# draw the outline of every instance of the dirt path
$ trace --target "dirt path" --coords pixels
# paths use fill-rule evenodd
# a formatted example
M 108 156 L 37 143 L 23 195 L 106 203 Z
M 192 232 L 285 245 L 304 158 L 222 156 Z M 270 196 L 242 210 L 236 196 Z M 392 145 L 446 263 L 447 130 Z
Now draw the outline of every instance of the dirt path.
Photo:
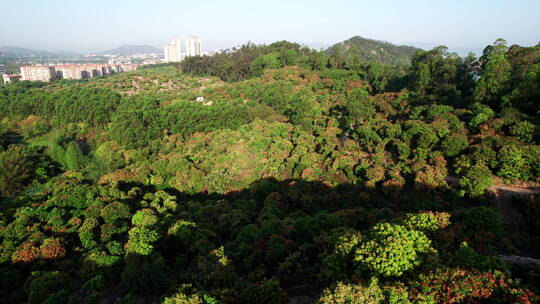
M 500 258 L 509 263 L 523 264 L 528 265 L 532 265 L 536 266 L 540 265 L 540 260 L 528 257 L 526 257 L 514 255 L 506 256 L 508 255 L 499 255 Z
M 511 198 L 516 195 L 521 196 L 527 196 L 536 194 L 540 194 L 540 184 L 536 183 L 528 182 L 524 182 L 520 184 L 510 185 L 505 184 L 501 178 L 493 176 L 493 182 L 492 186 L 486 189 L 496 193 L 498 199 L 507 199 Z M 453 186 L 459 186 L 460 177 L 454 176 L 448 176 L 446 179 L 447 182 Z
M 519 233 L 520 229 L 520 223 L 523 223 L 523 216 L 518 212 L 517 212 L 513 206 L 513 198 L 518 197 L 529 197 L 532 195 L 540 195 L 540 186 L 538 183 L 524 182 L 517 184 L 509 185 L 505 184 L 501 178 L 494 176 L 492 186 L 486 190 L 490 191 L 495 194 L 494 202 L 504 224 L 507 226 L 511 233 Z M 446 179 L 448 183 L 455 187 L 459 186 L 460 177 L 455 176 L 448 176 Z

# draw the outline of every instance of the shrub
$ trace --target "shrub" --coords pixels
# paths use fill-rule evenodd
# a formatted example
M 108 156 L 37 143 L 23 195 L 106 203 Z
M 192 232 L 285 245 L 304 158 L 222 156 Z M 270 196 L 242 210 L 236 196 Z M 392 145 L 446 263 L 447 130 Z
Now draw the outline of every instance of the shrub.
M 481 104 L 482 103 L 475 103 L 470 107 L 473 113 L 473 115 L 470 121 L 469 122 L 469 126 L 475 128 L 477 127 L 488 120 L 493 117 L 495 113 L 494 112 L 489 106 Z
M 137 255 L 128 253 L 125 257 L 125 267 L 121 275 L 122 280 L 122 284 L 130 290 L 135 292 L 148 291 L 157 293 L 164 290 L 168 287 L 169 279 L 167 275 L 167 270 L 166 261 L 160 255 L 156 253 L 146 256 Z
M 413 303 L 409 300 L 410 294 L 407 288 L 408 287 L 403 286 L 403 284 L 397 283 L 396 285 L 386 286 L 383 287 L 384 294 L 386 299 L 387 304 L 408 304 Z
M 465 175 L 459 182 L 460 185 L 467 194 L 474 197 L 480 196 L 484 193 L 486 188 L 491 187 L 493 181 L 491 172 L 488 167 L 482 164 L 476 164 L 466 170 Z
M 443 152 L 446 156 L 452 157 L 456 156 L 462 151 L 468 147 L 468 142 L 466 136 L 453 134 L 455 135 L 453 135 L 445 137 L 441 143 L 441 147 Z
M 527 121 L 521 121 L 517 123 L 510 127 L 510 134 L 527 143 L 532 142 L 533 137 L 535 132 L 535 125 Z
M 76 170 L 80 169 L 83 165 L 85 161 L 85 157 L 82 152 L 78 143 L 74 141 L 75 142 L 70 142 L 66 148 L 65 157 L 65 163 L 66 169 L 71 170 Z
M 101 275 L 95 275 L 97 276 L 93 277 L 87 281 L 82 285 L 82 289 L 85 289 L 98 290 L 104 287 L 104 286 L 106 282 L 103 276 Z
M 173 236 L 179 240 L 181 242 L 186 244 L 192 239 L 195 234 L 197 230 L 197 224 L 193 222 L 185 220 L 179 220 L 171 226 L 168 230 L 168 235 Z
M 323 268 L 321 274 L 322 275 L 329 279 L 344 279 L 350 275 L 351 269 L 351 265 L 356 249 L 360 246 L 362 239 L 362 235 L 357 231 L 352 229 L 344 231 L 340 229 L 336 229 L 329 237 L 333 247 L 332 251 L 328 254 L 323 254 L 321 257 Z M 339 235 L 335 234 L 339 233 Z
M 405 226 L 387 223 L 380 223 L 373 227 L 368 238 L 356 251 L 355 261 L 359 263 L 368 270 L 378 275 L 387 276 L 401 276 L 403 272 L 411 269 L 421 264 L 421 254 L 435 251 L 430 247 L 431 242 L 422 232 L 414 230 L 409 230 Z
M 133 215 L 132 220 L 132 224 L 138 226 L 143 226 L 141 227 L 150 226 L 156 224 L 158 219 L 156 215 L 154 215 L 154 211 L 150 209 L 143 209 L 138 211 Z
M 126 252 L 136 253 L 142 255 L 148 255 L 153 252 L 153 247 L 152 243 L 158 240 L 160 235 L 157 231 L 145 228 L 137 227 L 133 227 L 129 232 L 129 239 L 126 245 Z
M 42 272 L 32 273 L 32 275 L 29 279 L 25 284 L 28 294 L 28 300 L 30 304 L 38 303 L 42 303 L 46 301 L 49 296 L 54 294 L 62 289 L 69 289 L 70 283 L 68 276 L 64 273 L 57 271 L 53 271 L 49 272 Z
M 201 297 L 197 294 L 187 295 L 182 292 L 178 292 L 166 298 L 160 303 L 165 304 L 205 304 L 205 303 Z
M 112 241 L 108 243 L 107 244 L 106 246 L 110 253 L 114 255 L 120 255 L 124 254 L 124 250 L 121 244 L 117 241 Z
M 4 196 L 8 197 L 13 195 L 25 186 L 32 177 L 35 169 L 35 164 L 22 147 L 18 146 L 11 146 L 8 150 L 0 153 L 0 196 Z
M 280 283 L 278 279 L 274 277 L 268 279 L 264 279 L 259 282 L 255 283 L 249 285 L 241 291 L 240 298 L 240 303 L 259 303 L 278 304 L 282 304 L 286 303 L 287 297 L 285 291 L 280 287 Z
M 164 298 L 161 304 L 216 304 L 221 303 L 217 299 L 213 297 L 198 291 L 194 288 L 193 288 L 191 284 L 185 284 L 178 288 L 177 292 L 170 296 Z
M 384 299 L 383 292 L 379 286 L 376 278 L 372 278 L 368 286 L 364 286 L 360 284 L 346 284 L 342 282 L 338 282 L 336 287 L 332 290 L 328 289 L 324 290 L 322 295 L 316 303 L 321 304 L 376 304 L 381 303 Z
M 478 253 L 471 247 L 465 242 L 463 242 L 459 250 L 454 253 L 449 260 L 451 266 L 482 271 L 493 271 L 497 270 L 505 272 L 507 271 L 507 266 L 504 261 L 500 258 L 495 256 L 485 256 Z
M 80 241 L 81 241 L 81 245 L 86 248 L 89 249 L 94 247 L 97 246 L 97 242 L 94 239 L 94 235 L 92 232 L 84 231 L 79 231 L 78 233 Z
M 406 227 L 412 230 L 416 230 L 426 232 L 432 232 L 444 228 L 450 224 L 450 214 L 443 212 L 433 212 L 425 212 L 413 214 L 407 214 L 407 218 L 404 223 Z
M 48 238 L 43 241 L 43 242 L 40 247 L 40 257 L 44 259 L 55 259 L 64 257 L 66 253 L 66 250 L 59 239 L 55 238 Z
M 119 234 L 127 231 L 128 229 L 127 224 L 125 223 L 120 223 L 116 224 L 110 223 L 106 223 L 100 226 L 101 235 L 100 233 L 100 236 L 102 241 L 107 241 L 112 238 L 115 234 Z
M 129 208 L 126 204 L 118 202 L 112 202 L 101 209 L 101 215 L 105 222 L 107 223 L 111 223 L 118 219 L 125 219 L 130 217 L 131 215 L 129 209 Z
M 455 228 L 457 228 L 458 238 L 467 241 L 476 250 L 484 254 L 493 253 L 497 245 L 500 246 L 500 241 L 504 231 L 502 222 L 497 211 L 491 208 L 481 206 L 455 212 L 453 218 L 452 222 L 456 224 Z
M 38 258 L 39 258 L 40 254 L 40 249 L 30 242 L 26 242 L 22 244 L 21 244 L 17 250 L 12 254 L 12 262 L 15 263 L 28 263 L 33 261 Z
M 419 302 L 430 300 L 434 303 L 460 303 L 466 299 L 489 299 L 500 284 L 505 284 L 500 273 L 481 273 L 457 269 L 441 269 L 425 274 L 420 275 L 418 281 L 412 284 L 415 291 L 414 296 Z
M 514 145 L 509 145 L 511 146 L 506 146 L 501 149 L 498 154 L 500 165 L 497 175 L 512 180 L 526 180 L 531 177 L 530 166 L 521 147 Z
M 86 257 L 86 261 L 92 263 L 96 266 L 101 267 L 109 267 L 113 266 L 118 263 L 121 259 L 119 256 L 109 255 L 106 252 L 102 251 L 95 251 L 97 252 L 93 252 Z

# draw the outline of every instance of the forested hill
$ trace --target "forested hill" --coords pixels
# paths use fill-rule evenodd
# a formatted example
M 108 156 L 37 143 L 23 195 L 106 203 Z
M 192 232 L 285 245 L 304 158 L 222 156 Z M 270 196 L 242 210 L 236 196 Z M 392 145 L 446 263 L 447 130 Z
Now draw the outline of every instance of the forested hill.
M 502 179 L 513 187 L 537 188 L 540 184 L 540 47 L 506 46 L 505 40 L 498 40 L 478 58 L 453 56 L 443 47 L 416 52 L 407 68 L 332 56 L 283 41 L 266 46 L 248 45 L 212 56 L 190 57 L 179 66 L 156 66 L 100 78 L 45 83 L 22 81 L 0 86 L 0 303 L 202 304 L 303 303 L 330 304 L 361 303 L 375 304 L 422 303 L 540 303 L 540 268 L 534 265 L 512 263 L 499 258 L 501 254 L 540 258 L 540 198 L 531 191 L 517 197 L 498 191 Z
M 348 51 L 352 49 L 356 50 L 361 59 L 365 61 L 374 61 L 381 64 L 398 65 L 408 64 L 416 51 L 420 50 L 419 48 L 408 46 L 399 46 L 383 41 L 375 40 L 356 36 L 327 48 L 326 53 L 331 54 L 338 52 Z

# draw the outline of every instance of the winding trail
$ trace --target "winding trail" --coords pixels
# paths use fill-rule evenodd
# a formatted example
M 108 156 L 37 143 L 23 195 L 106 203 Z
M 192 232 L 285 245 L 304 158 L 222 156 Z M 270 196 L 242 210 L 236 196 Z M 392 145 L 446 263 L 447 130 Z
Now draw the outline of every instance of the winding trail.
M 531 195 L 540 194 L 540 184 L 536 183 L 527 183 L 512 185 L 508 185 L 503 182 L 501 178 L 493 176 L 493 182 L 492 186 L 486 189 L 497 193 L 497 199 L 506 199 L 511 198 L 516 195 L 521 196 L 527 196 Z M 461 178 L 456 176 L 448 176 L 446 179 L 447 182 L 453 186 L 459 186 L 459 182 Z
M 519 184 L 513 184 L 511 185 L 505 184 L 501 178 L 493 176 L 493 183 L 491 187 L 487 188 L 487 190 L 495 194 L 493 200 L 504 224 L 509 228 L 512 233 L 519 233 L 520 230 L 519 223 L 523 223 L 523 217 L 513 206 L 513 198 L 518 197 L 522 197 L 526 198 L 537 195 L 540 195 L 540 184 L 529 182 L 523 182 Z M 459 186 L 460 177 L 454 176 L 449 176 L 445 179 L 449 184 L 455 187 Z
M 536 265 L 534 266 L 540 265 L 540 260 L 528 257 L 519 256 L 515 255 L 499 255 L 499 257 L 505 261 L 505 262 L 518 264 L 531 265 Z

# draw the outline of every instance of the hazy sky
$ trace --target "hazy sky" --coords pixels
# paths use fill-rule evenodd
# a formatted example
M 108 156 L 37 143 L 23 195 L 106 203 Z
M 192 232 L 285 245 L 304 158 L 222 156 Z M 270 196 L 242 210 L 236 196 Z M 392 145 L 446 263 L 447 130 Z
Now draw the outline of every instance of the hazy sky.
M 357 35 L 401 44 L 406 43 L 429 47 L 441 44 L 454 48 L 480 48 L 500 37 L 505 38 L 510 44 L 535 45 L 540 41 L 540 0 L 392 0 L 354 1 L 336 0 L 280 1 L 230 0 L 226 1 L 206 0 L 121 0 L 0 0 L 0 44 L 55 51 L 64 50 L 80 52 L 100 51 L 126 44 L 148 44 L 160 47 L 176 36 L 183 39 L 190 34 L 201 36 L 204 51 L 226 48 L 250 41 L 257 43 L 267 43 L 279 40 L 286 40 L 304 43 L 332 44 Z

